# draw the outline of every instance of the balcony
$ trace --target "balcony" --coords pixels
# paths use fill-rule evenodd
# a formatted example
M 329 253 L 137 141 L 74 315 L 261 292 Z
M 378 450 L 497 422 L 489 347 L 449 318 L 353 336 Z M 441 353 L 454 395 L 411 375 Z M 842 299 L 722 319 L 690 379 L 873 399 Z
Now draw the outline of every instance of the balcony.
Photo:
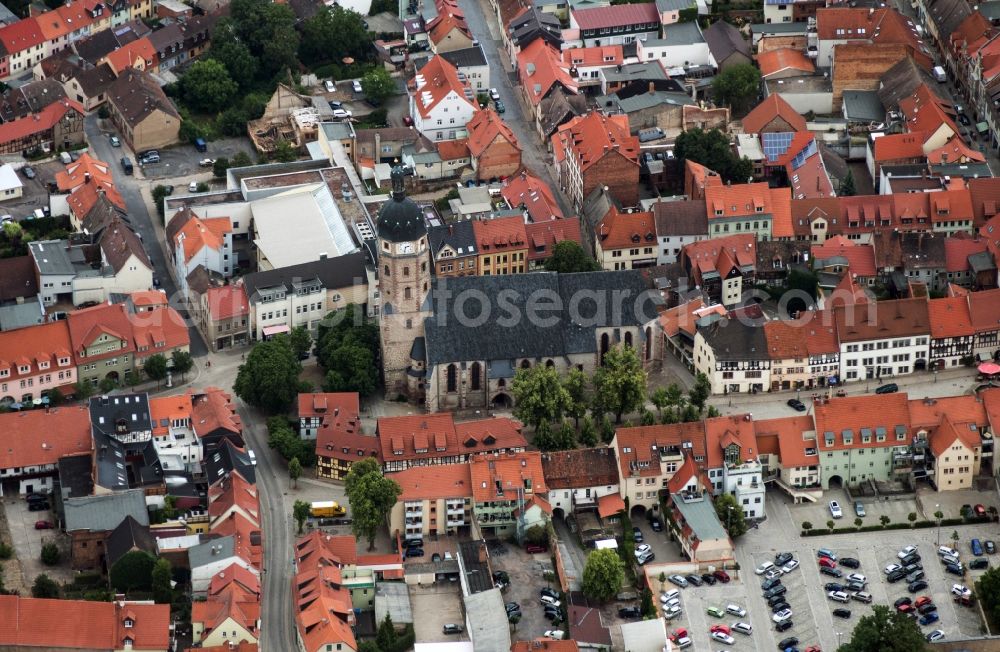
M 422 523 L 422 518 L 406 518 L 405 521 L 406 525 L 420 526 Z
M 462 506 L 449 507 L 447 510 L 447 514 L 448 516 L 464 514 L 465 513 L 465 509 L 464 505 Z

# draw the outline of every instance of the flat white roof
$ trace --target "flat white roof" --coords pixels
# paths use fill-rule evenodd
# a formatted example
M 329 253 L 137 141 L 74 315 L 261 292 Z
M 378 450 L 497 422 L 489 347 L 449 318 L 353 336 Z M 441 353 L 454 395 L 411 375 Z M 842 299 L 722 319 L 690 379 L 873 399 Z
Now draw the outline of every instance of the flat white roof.
M 23 187 L 23 184 L 11 164 L 5 164 L 0 167 L 0 190 L 8 190 Z

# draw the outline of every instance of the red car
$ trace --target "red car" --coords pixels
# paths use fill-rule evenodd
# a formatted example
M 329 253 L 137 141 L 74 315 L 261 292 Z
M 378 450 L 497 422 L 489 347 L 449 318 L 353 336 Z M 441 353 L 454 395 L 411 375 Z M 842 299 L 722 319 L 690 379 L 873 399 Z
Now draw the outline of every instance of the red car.
M 823 567 L 834 568 L 836 567 L 836 563 L 828 558 L 822 557 L 818 559 L 819 566 Z
M 712 625 L 710 629 L 710 633 L 721 632 L 727 635 L 731 635 L 731 630 L 729 626 L 722 624 L 715 624 L 717 625 Z
M 730 582 L 731 578 L 725 571 L 720 569 L 715 571 L 713 575 L 718 581 L 724 584 Z
M 527 553 L 532 554 L 545 552 L 548 549 L 544 546 L 535 544 L 527 544 L 526 549 Z
M 819 646 L 815 645 L 814 646 L 810 646 L 806 648 L 804 652 L 821 652 L 821 648 Z
M 405 115 L 402 120 L 404 125 L 408 127 L 409 127 L 413 126 L 414 122 L 412 117 L 408 115 Z
M 982 517 L 986 516 L 986 508 L 981 504 L 976 504 L 974 507 L 974 511 L 977 517 Z
M 932 597 L 924 595 L 920 597 L 914 602 L 914 606 L 918 608 L 928 603 L 932 602 Z
M 680 639 L 685 637 L 689 637 L 686 628 L 678 628 L 672 633 L 671 638 L 675 643 Z
M 35 523 L 34 528 L 37 530 L 52 529 L 53 527 L 52 523 L 44 520 L 40 520 Z
M 913 604 L 902 604 L 897 607 L 897 611 L 900 613 L 910 613 L 915 610 Z

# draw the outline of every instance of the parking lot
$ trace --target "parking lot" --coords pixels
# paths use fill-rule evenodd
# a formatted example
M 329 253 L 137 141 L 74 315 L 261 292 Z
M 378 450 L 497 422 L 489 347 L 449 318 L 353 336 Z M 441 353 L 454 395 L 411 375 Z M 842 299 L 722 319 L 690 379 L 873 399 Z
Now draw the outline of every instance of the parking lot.
M 789 505 L 779 494 L 768 493 L 768 520 L 757 530 L 751 530 L 739 542 L 737 557 L 742 567 L 750 569 L 765 561 L 772 561 L 776 552 L 791 551 L 800 562 L 799 568 L 782 577 L 789 605 L 793 612 L 793 627 L 785 632 L 776 632 L 771 621 L 771 610 L 761 595 L 759 578 L 748 579 L 749 609 L 758 650 L 776 649 L 776 642 L 792 634 L 800 639 L 799 650 L 814 644 L 825 650 L 834 649 L 848 640 L 858 620 L 872 609 L 869 605 L 853 600 L 843 605 L 828 599 L 825 585 L 830 582 L 847 583 L 820 573 L 816 550 L 823 548 L 831 549 L 839 559 L 852 556 L 861 563 L 860 569 L 838 567 L 846 575 L 857 572 L 865 575 L 868 583 L 866 589 L 873 597 L 873 604 L 892 605 L 898 598 L 928 595 L 937 607 L 940 621 L 920 627 L 925 634 L 935 629 L 943 629 L 947 640 L 981 635 L 977 609 L 957 606 L 950 596 L 951 586 L 957 582 L 972 587 L 981 571 L 966 571 L 964 578 L 945 573 L 936 553 L 939 538 L 937 528 L 872 532 L 816 537 L 786 536 L 791 532 L 797 532 L 807 510 L 816 510 L 817 506 Z M 909 592 L 905 579 L 894 583 L 887 582 L 884 570 L 888 564 L 898 562 L 897 551 L 910 544 L 918 547 L 928 587 L 913 593 Z M 983 541 L 997 538 L 995 525 L 978 524 L 941 528 L 940 543 L 958 548 L 965 565 L 972 559 L 969 543 L 973 537 Z M 832 615 L 833 610 L 839 607 L 850 609 L 851 617 L 844 619 Z M 845 505 L 843 523 L 854 522 L 853 506 Z M 1000 562 L 997 555 L 985 555 L 993 566 Z M 953 531 L 959 532 L 959 543 L 954 545 L 950 537 Z M 872 520 L 873 510 L 866 505 L 866 522 Z M 828 517 L 814 525 L 822 528 Z M 893 522 L 906 522 L 904 517 Z M 818 506 L 826 510 L 826 502 Z
M 241 137 L 221 139 L 207 142 L 207 152 L 198 152 L 193 144 L 181 144 L 158 150 L 161 162 L 138 166 L 135 153 L 128 151 L 124 145 L 115 152 L 121 152 L 121 156 L 129 156 L 136 165 L 136 173 L 147 179 L 155 180 L 186 176 L 211 171 L 211 168 L 200 167 L 199 162 L 206 158 L 217 159 L 221 157 L 231 158 L 238 152 L 242 151 L 249 155 L 252 161 L 257 161 L 257 156 L 249 139 Z
M 46 521 L 55 525 L 55 515 L 50 511 L 29 511 L 27 502 L 21 497 L 14 495 L 4 496 L 2 503 L 10 533 L 10 539 L 15 551 L 15 555 L 22 568 L 25 584 L 29 588 L 38 574 L 45 573 L 58 581 L 70 581 L 74 573 L 69 569 L 69 539 L 57 529 L 35 529 L 36 522 Z M 40 560 L 41 546 L 48 541 L 55 541 L 63 551 L 62 560 L 59 566 L 53 567 L 43 566 Z M 16 588 L 8 584 L 7 588 Z
M 803 521 L 811 522 L 814 528 L 825 528 L 827 521 L 835 520 L 836 527 L 845 527 L 853 525 L 857 516 L 854 510 L 854 503 L 848 499 L 847 493 L 841 489 L 824 491 L 823 500 L 817 503 L 803 503 L 794 507 L 796 525 L 800 526 Z M 862 519 L 863 525 L 878 525 L 882 515 L 889 517 L 891 523 L 906 523 L 910 513 L 917 513 L 920 520 L 931 518 L 931 514 L 922 514 L 914 497 L 895 500 L 883 500 L 877 501 L 870 498 L 860 498 L 866 514 Z M 833 519 L 829 506 L 829 502 L 834 500 L 838 502 L 843 514 L 841 519 Z
M 549 582 L 544 579 L 546 572 L 553 570 L 549 553 L 529 554 L 516 545 L 505 545 L 498 549 L 490 548 L 490 560 L 493 571 L 506 571 L 510 577 L 511 585 L 502 591 L 505 603 L 516 602 L 520 605 L 522 615 L 517 627 L 518 637 L 528 639 L 542 636 L 545 631 L 556 627 L 544 617 L 544 610 L 540 602 L 540 589 L 547 586 L 558 589 L 553 582 Z
M 737 577 L 727 584 L 718 583 L 713 586 L 705 585 L 698 587 L 690 585 L 685 588 L 678 588 L 667 580 L 663 590 L 659 590 L 660 582 L 654 579 L 651 584 L 658 589 L 654 599 L 661 614 L 664 606 L 661 597 L 663 593 L 677 589 L 682 613 L 667 622 L 668 632 L 673 633 L 682 628 L 686 630 L 693 644 L 692 648 L 699 652 L 717 650 L 723 647 L 729 650 L 744 650 L 748 651 L 757 649 L 754 636 L 732 631 L 733 643 L 729 644 L 711 639 L 710 628 L 714 625 L 724 625 L 731 626 L 738 621 L 749 621 L 749 616 L 742 618 L 727 613 L 721 618 L 706 613 L 709 607 L 716 607 L 724 611 L 727 605 L 733 604 L 746 609 L 747 599 L 746 593 L 747 588 Z
M 464 617 L 461 598 L 461 590 L 458 584 L 445 582 L 427 586 L 410 586 L 410 596 L 416 640 L 424 642 L 469 640 L 467 632 L 460 634 L 444 635 L 442 629 L 445 624 L 454 623 L 464 626 Z

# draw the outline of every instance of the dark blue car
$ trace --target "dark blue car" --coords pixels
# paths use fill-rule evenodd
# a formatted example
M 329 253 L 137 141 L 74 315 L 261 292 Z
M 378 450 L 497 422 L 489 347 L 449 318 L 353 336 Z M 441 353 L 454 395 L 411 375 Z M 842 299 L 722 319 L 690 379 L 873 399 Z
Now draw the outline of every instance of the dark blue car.
M 930 612 L 921 617 L 919 620 L 920 625 L 923 626 L 929 625 L 938 621 L 939 617 L 937 612 Z

